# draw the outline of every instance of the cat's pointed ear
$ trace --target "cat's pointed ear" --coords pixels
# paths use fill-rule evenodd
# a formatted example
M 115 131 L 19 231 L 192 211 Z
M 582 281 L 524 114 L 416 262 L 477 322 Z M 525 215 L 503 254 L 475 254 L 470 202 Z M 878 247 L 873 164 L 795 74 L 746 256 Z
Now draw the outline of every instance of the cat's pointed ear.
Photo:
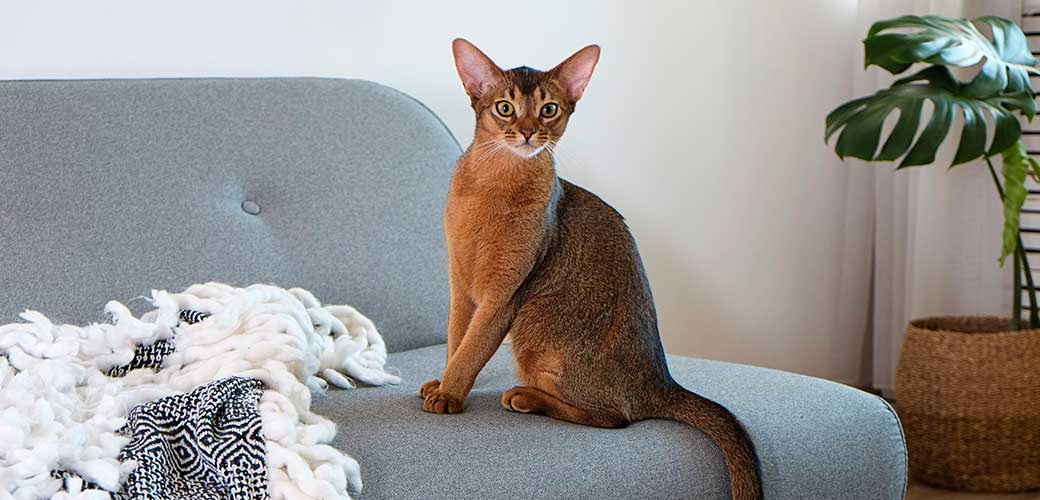
M 576 103 L 582 97 L 584 90 L 589 82 L 600 55 L 600 47 L 596 45 L 589 45 L 578 51 L 550 71 L 564 87 L 569 99 Z
M 467 93 L 474 99 L 481 97 L 485 91 L 501 81 L 504 77 L 502 70 L 489 58 L 473 44 L 462 38 L 456 38 L 452 45 L 456 68 Z

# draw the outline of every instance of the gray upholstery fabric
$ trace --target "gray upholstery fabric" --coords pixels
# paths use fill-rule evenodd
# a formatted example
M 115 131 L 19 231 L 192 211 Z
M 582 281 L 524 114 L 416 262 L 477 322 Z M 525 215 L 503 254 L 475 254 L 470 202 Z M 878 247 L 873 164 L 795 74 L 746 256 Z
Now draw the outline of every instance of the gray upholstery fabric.
M 78 323 L 100 320 L 105 301 L 147 295 L 150 287 L 177 289 L 198 281 L 215 280 L 242 285 L 260 282 L 306 287 L 329 303 L 350 303 L 375 319 L 393 351 L 443 342 L 447 308 L 446 271 L 441 215 L 452 169 L 461 149 L 436 117 L 415 100 L 387 87 L 360 80 L 294 79 L 223 79 L 0 82 L 0 284 L 0 323 L 14 321 L 21 310 L 34 307 L 59 320 Z
M 336 446 L 354 456 L 362 466 L 365 499 L 489 499 L 493 498 L 602 499 L 682 499 L 729 500 L 722 456 L 704 434 L 672 421 L 645 421 L 620 430 L 597 429 L 565 423 L 540 416 L 509 413 L 500 406 L 501 393 L 514 385 L 509 348 L 503 348 L 480 375 L 462 415 L 423 414 L 417 389 L 427 379 L 438 377 L 444 367 L 445 346 L 435 346 L 391 355 L 389 365 L 399 369 L 406 382 L 402 386 L 333 391 L 315 400 L 314 409 L 339 423 Z M 838 384 L 779 371 L 673 356 L 668 361 L 678 382 L 725 405 L 745 424 L 759 452 L 766 500 L 886 500 L 903 498 L 906 482 L 906 453 L 899 422 L 889 406 L 878 397 Z
M 404 386 L 331 392 L 316 401 L 316 410 L 340 422 L 337 445 L 360 460 L 366 484 L 364 499 L 505 498 L 728 499 L 722 458 L 703 434 L 673 421 L 643 422 L 622 430 L 591 429 L 535 416 L 508 413 L 499 406 L 500 392 L 512 386 L 507 352 L 500 353 L 480 377 L 465 414 L 450 416 L 422 414 L 416 388 L 443 370 L 444 346 L 409 349 L 443 343 L 448 294 L 440 214 L 459 146 L 435 116 L 414 100 L 384 86 L 362 81 L 314 79 L 205 79 L 0 82 L 0 323 L 13 321 L 20 310 L 33 307 L 58 320 L 80 323 L 100 319 L 104 301 L 148 294 L 146 287 L 177 289 L 198 281 L 215 280 L 242 285 L 261 282 L 307 287 L 328 303 L 351 303 L 377 322 L 394 354 L 390 361 L 406 378 Z M 880 500 L 901 498 L 905 487 L 905 458 L 900 426 L 888 406 L 876 397 L 828 382 L 769 370 L 684 358 L 671 358 L 674 374 L 683 384 L 730 407 L 748 427 L 761 455 L 767 499 Z

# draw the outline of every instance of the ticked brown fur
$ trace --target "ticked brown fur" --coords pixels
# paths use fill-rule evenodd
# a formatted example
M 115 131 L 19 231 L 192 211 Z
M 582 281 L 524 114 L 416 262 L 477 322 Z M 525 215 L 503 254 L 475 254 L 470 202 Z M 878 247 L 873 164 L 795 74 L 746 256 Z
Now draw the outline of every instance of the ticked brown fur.
M 706 432 L 718 445 L 725 456 L 734 500 L 761 499 L 755 454 L 751 442 L 733 415 L 721 406 L 682 388 L 670 377 L 660 341 L 652 296 L 634 240 L 621 216 L 597 196 L 557 176 L 552 149 L 562 135 L 598 60 L 599 47 L 587 46 L 550 71 L 542 72 L 525 67 L 503 71 L 468 41 L 454 41 L 455 62 L 478 119 L 474 140 L 458 162 L 443 217 L 449 259 L 450 293 L 447 366 L 441 379 L 428 381 L 420 390 L 426 412 L 459 413 L 477 375 L 509 334 L 521 384 L 503 393 L 502 404 L 511 411 L 543 414 L 566 421 L 600 427 L 621 427 L 646 418 L 667 418 L 686 422 Z

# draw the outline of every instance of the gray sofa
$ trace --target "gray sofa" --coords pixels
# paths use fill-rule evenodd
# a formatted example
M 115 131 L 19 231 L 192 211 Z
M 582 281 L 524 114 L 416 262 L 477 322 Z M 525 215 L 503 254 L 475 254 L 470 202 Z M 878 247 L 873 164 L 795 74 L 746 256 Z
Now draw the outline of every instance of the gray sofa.
M 337 445 L 362 463 L 365 499 L 614 498 L 729 499 L 722 458 L 714 445 L 700 432 L 671 421 L 645 421 L 620 430 L 594 429 L 506 411 L 499 406 L 500 393 L 513 385 L 508 348 L 503 348 L 479 377 L 463 415 L 423 414 L 417 388 L 443 370 L 447 292 L 441 211 L 459 145 L 437 117 L 413 98 L 372 82 L 331 79 L 190 79 L 178 80 L 0 81 L 0 322 L 15 321 L 17 312 L 30 307 L 72 324 L 100 320 L 104 301 L 146 295 L 150 288 L 178 289 L 199 281 L 218 280 L 241 285 L 258 282 L 307 287 L 326 302 L 352 304 L 375 320 L 393 353 L 389 361 L 406 379 L 401 386 L 329 392 L 315 401 L 316 409 L 339 423 Z M 905 446 L 896 415 L 882 399 L 839 384 L 772 370 L 676 356 L 668 358 L 676 379 L 689 388 L 726 405 L 744 422 L 759 454 L 766 499 L 879 500 L 903 498 L 906 484 Z

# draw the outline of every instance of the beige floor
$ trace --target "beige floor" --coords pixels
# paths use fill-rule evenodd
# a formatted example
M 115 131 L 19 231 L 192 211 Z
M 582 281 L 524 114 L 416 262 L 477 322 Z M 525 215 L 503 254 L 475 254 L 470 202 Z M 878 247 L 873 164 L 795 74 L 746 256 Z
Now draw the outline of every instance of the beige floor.
M 913 483 L 909 489 L 907 500 L 1040 500 L 1040 491 L 1036 491 L 1028 493 L 1008 495 L 992 494 L 975 494 L 949 491 L 934 488 L 917 483 Z

